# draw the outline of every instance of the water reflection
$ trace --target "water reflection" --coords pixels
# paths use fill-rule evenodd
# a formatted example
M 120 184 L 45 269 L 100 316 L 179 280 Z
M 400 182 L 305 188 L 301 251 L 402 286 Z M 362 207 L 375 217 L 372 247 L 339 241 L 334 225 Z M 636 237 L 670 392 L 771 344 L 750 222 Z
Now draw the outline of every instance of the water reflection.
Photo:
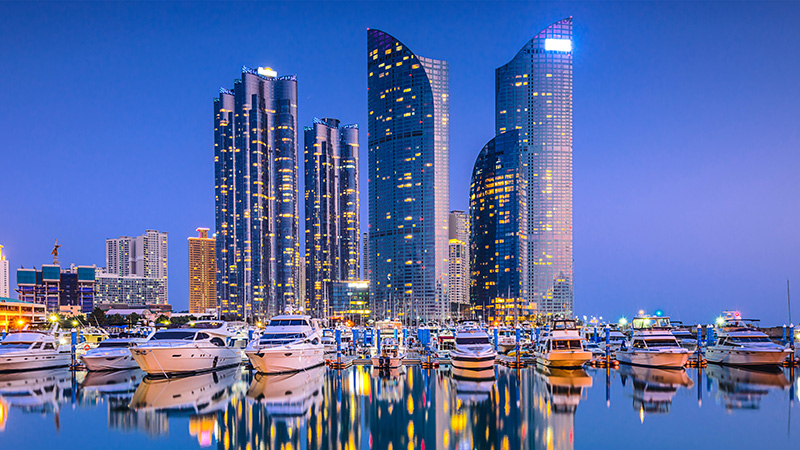
M 640 420 L 644 420 L 644 413 L 651 413 L 664 414 L 669 412 L 674 398 L 680 388 L 691 388 L 694 384 L 685 369 L 664 369 L 625 365 L 621 365 L 619 371 L 624 386 L 627 378 L 631 379 L 633 387 L 633 409 L 640 413 Z
M 700 411 L 718 426 L 725 426 L 733 415 L 709 415 L 706 408 L 722 408 L 730 412 L 743 408 L 762 409 L 758 416 L 787 418 L 787 412 L 796 400 L 800 377 L 787 371 L 767 372 L 715 366 L 689 372 L 624 366 L 618 370 L 569 370 L 538 367 L 518 370 L 498 366 L 488 374 L 455 373 L 447 367 L 425 370 L 412 366 L 383 372 L 360 366 L 337 372 L 323 367 L 293 374 L 257 375 L 240 368 L 169 380 L 148 378 L 140 371 L 74 374 L 64 369 L 0 375 L 0 439 L 34 434 L 42 416 L 55 425 L 61 439 L 80 439 L 88 429 L 59 426 L 72 414 L 69 424 L 88 424 L 92 415 L 107 423 L 108 432 L 123 430 L 183 448 L 188 438 L 199 447 L 216 447 L 221 450 L 300 449 L 386 449 L 431 448 L 454 449 L 572 448 L 596 444 L 593 430 L 601 423 L 612 424 L 624 433 L 631 422 L 614 416 L 630 416 L 629 398 L 644 423 L 644 413 L 673 414 L 673 403 Z M 694 402 L 694 394 L 679 395 L 693 388 L 699 395 L 708 390 L 716 400 L 707 407 Z M 769 433 L 764 445 L 787 446 L 786 433 Z M 693 429 L 695 437 L 715 427 L 699 426 Z M 94 422 L 92 433 L 102 440 L 104 431 Z M 797 414 L 788 417 L 789 424 L 798 425 Z M 704 421 L 679 422 L 688 428 Z M 622 385 L 610 382 L 619 374 Z M 771 408 L 760 406 L 769 397 Z M 582 421 L 593 426 L 576 427 Z M 655 420 L 643 425 L 659 426 Z M 748 423 L 759 417 L 747 416 Z
M 707 370 L 710 380 L 716 381 L 718 388 L 716 399 L 719 404 L 724 406 L 729 411 L 743 409 L 760 409 L 761 399 L 774 389 L 782 390 L 790 386 L 791 382 L 787 378 L 782 369 L 769 370 L 731 367 L 725 366 L 709 365 Z

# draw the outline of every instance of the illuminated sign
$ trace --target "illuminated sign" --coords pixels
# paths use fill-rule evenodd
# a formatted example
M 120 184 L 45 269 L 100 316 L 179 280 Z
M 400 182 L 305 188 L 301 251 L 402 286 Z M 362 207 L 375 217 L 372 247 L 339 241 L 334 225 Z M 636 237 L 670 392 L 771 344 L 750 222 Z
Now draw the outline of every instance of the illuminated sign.
M 264 68 L 265 67 L 259 67 L 257 71 L 259 75 L 260 75 L 273 78 L 277 76 L 277 72 L 268 67 Z
M 570 52 L 572 49 L 572 44 L 571 40 L 567 39 L 557 39 L 549 38 L 545 40 L 545 50 L 551 51 L 555 51 Z

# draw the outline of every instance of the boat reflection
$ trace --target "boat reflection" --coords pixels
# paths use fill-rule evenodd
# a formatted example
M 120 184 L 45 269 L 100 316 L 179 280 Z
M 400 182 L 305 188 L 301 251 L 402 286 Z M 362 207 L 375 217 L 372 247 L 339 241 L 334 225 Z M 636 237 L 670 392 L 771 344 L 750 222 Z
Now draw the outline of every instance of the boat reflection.
M 573 448 L 574 442 L 575 415 L 579 404 L 584 395 L 584 390 L 592 386 L 593 382 L 591 376 L 583 369 L 561 369 L 538 366 L 533 372 L 535 380 L 534 391 L 532 397 L 532 404 L 526 407 L 533 410 L 533 418 L 527 421 L 533 426 L 534 448 L 555 448 L 566 449 Z
M 12 409 L 17 409 L 25 413 L 34 413 L 44 415 L 53 415 L 56 429 L 60 429 L 59 404 L 67 401 L 71 394 L 71 375 L 67 368 L 53 368 L 55 369 L 0 374 L 0 429 L 4 428 L 5 424 Z
M 543 383 L 538 384 L 539 388 L 539 395 L 544 397 L 545 400 L 550 402 L 551 406 L 553 412 L 559 414 L 569 414 L 574 415 L 582 398 L 584 388 L 590 388 L 593 383 L 592 379 L 584 369 L 566 369 L 550 368 L 542 366 L 537 366 L 536 371 L 537 376 Z
M 768 394 L 770 390 L 778 389 L 782 390 L 790 386 L 790 382 L 779 367 L 772 370 L 713 365 L 709 364 L 707 371 L 709 378 L 717 381 L 718 389 L 716 397 L 718 403 L 725 407 L 729 411 L 737 409 L 748 409 L 755 410 L 760 409 L 761 399 Z
M 305 418 L 312 409 L 316 411 L 322 403 L 322 391 L 324 384 L 324 374 L 327 369 L 322 365 L 308 370 L 294 373 L 276 375 L 256 374 L 246 395 L 249 402 L 263 405 L 268 415 L 277 419 L 284 419 Z
M 633 407 L 640 415 L 642 422 L 645 413 L 669 413 L 674 398 L 680 387 L 691 388 L 694 383 L 684 369 L 663 369 L 648 367 L 621 365 L 619 371 L 622 376 L 623 384 L 628 377 L 632 378 L 633 392 Z
M 152 410 L 169 414 L 174 413 L 188 412 L 196 415 L 209 413 L 223 410 L 229 401 L 229 389 L 237 379 L 239 371 L 238 367 L 186 377 L 167 379 L 144 378 L 136 390 L 130 403 L 131 408 L 138 411 L 147 411 Z
M 87 372 L 83 380 L 80 384 L 82 394 L 85 398 L 89 396 L 98 397 L 105 397 L 124 398 L 131 399 L 139 384 L 146 374 L 138 369 L 130 369 L 130 370 L 95 372 Z

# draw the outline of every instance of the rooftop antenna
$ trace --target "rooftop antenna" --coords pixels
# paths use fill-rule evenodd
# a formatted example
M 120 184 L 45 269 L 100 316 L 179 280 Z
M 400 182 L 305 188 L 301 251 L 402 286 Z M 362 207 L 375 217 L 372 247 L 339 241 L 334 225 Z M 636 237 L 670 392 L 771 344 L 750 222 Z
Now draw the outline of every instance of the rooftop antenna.
M 55 238 L 54 247 L 50 254 L 53 255 L 53 264 L 55 265 L 59 265 L 58 256 L 60 245 L 57 244 L 57 238 L 56 240 Z

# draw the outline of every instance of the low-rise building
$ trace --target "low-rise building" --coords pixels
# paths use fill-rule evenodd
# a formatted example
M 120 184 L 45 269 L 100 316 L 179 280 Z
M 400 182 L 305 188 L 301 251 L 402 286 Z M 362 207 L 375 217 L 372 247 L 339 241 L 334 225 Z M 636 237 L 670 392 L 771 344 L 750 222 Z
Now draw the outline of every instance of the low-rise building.
M 61 306 L 79 306 L 82 313 L 90 313 L 94 306 L 95 270 L 96 266 L 79 266 L 71 265 L 69 269 L 63 269 L 57 264 L 42 265 L 41 270 L 21 268 L 17 270 L 17 284 L 20 301 L 44 305 L 48 312 L 58 312 Z
M 0 297 L 0 330 L 6 330 L 20 328 L 26 324 L 34 323 L 44 323 L 47 319 L 47 313 L 45 305 L 10 299 L 11 298 Z

